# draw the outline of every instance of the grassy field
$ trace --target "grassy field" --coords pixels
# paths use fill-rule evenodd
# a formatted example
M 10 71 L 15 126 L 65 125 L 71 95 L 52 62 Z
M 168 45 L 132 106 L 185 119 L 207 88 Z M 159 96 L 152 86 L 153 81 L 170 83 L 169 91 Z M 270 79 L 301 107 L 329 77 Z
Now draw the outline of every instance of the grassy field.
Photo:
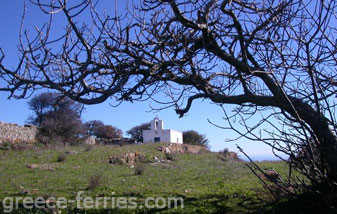
M 0 151 L 0 201 L 9 196 L 54 197 L 64 197 L 74 200 L 78 191 L 84 191 L 85 196 L 99 197 L 106 196 L 122 197 L 136 197 L 138 203 L 143 204 L 146 197 L 182 197 L 184 201 L 184 208 L 174 209 L 152 209 L 138 208 L 134 210 L 126 209 L 118 210 L 118 213 L 257 213 L 268 212 L 269 206 L 260 197 L 268 197 L 267 193 L 264 193 L 261 185 L 258 180 L 242 162 L 226 162 L 217 158 L 217 153 L 210 153 L 197 155 L 187 154 L 175 156 L 175 160 L 161 164 L 144 164 L 145 170 L 141 175 L 134 175 L 135 169 L 126 165 L 108 164 L 108 157 L 131 152 L 138 152 L 146 155 L 147 159 L 152 160 L 155 156 L 161 159 L 165 159 L 165 155 L 157 150 L 158 144 L 150 145 L 133 145 L 120 147 L 114 146 L 97 146 L 88 151 L 83 147 L 63 147 L 50 149 L 42 148 L 35 148 L 31 150 L 19 151 Z M 261 168 L 273 168 L 282 174 L 286 174 L 287 168 L 282 162 L 260 162 Z M 52 169 L 35 169 L 27 168 L 26 164 L 40 164 Z M 61 162 L 57 161 L 59 155 L 66 152 L 70 154 Z M 109 212 L 106 210 L 90 210 L 86 213 Z M 81 212 L 70 207 L 64 213 Z

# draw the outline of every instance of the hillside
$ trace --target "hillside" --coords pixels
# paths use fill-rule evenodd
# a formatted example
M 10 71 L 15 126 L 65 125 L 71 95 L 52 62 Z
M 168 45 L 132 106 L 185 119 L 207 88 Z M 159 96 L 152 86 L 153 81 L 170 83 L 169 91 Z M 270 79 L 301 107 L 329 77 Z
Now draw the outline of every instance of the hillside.
M 0 151 L 0 201 L 9 196 L 34 197 L 64 197 L 68 199 L 75 199 L 78 191 L 84 191 L 85 196 L 100 197 L 104 196 L 127 197 L 136 197 L 138 203 L 143 204 L 146 197 L 180 197 L 184 199 L 184 208 L 174 209 L 148 209 L 137 207 L 136 211 L 132 209 L 122 209 L 117 213 L 132 213 L 136 212 L 143 213 L 154 213 L 158 211 L 162 213 L 240 213 L 267 212 L 269 208 L 264 201 L 258 198 L 268 198 L 268 194 L 263 192 L 262 187 L 258 180 L 241 161 L 224 161 L 218 158 L 218 153 L 167 155 L 157 150 L 158 144 L 150 144 L 148 145 L 110 146 L 80 147 L 40 148 L 21 151 Z M 143 164 L 130 165 L 121 163 L 110 164 L 107 158 L 120 156 L 131 152 L 144 155 L 142 159 Z M 261 162 L 262 169 L 272 167 L 282 174 L 286 173 L 287 167 L 281 162 Z M 67 213 L 71 211 L 78 212 L 69 204 Z M 140 170 L 139 175 L 135 175 L 135 170 Z M 90 210 L 94 213 L 100 212 L 97 210 Z M 66 153 L 66 156 L 60 155 Z

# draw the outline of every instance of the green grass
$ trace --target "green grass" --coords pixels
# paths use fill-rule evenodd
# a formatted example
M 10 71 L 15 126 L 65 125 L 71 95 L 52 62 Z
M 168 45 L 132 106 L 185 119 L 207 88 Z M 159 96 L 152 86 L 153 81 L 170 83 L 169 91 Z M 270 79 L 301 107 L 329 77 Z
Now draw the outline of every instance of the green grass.
M 30 196 L 35 197 L 44 196 L 65 197 L 69 199 L 75 199 L 77 191 L 85 191 L 85 196 L 111 196 L 113 191 L 115 196 L 136 196 L 140 201 L 147 197 L 169 197 L 176 196 L 183 197 L 185 208 L 178 210 L 159 210 L 162 213 L 257 213 L 268 210 L 265 203 L 258 198 L 262 191 L 262 187 L 258 180 L 242 162 L 224 162 L 218 159 L 216 153 L 194 155 L 188 154 L 175 156 L 175 160 L 165 164 L 157 165 L 145 164 L 146 169 L 142 175 L 134 176 L 134 169 L 126 165 L 112 165 L 107 162 L 108 157 L 129 152 L 138 152 L 146 155 L 149 160 L 156 156 L 161 159 L 165 159 L 165 155 L 157 150 L 158 144 L 149 145 L 133 145 L 120 147 L 112 146 L 97 146 L 86 152 L 84 147 L 63 147 L 55 149 L 48 149 L 36 148 L 32 150 L 20 151 L 0 151 L 0 200 L 9 196 Z M 280 162 L 262 162 L 261 167 L 272 167 L 282 174 L 286 174 L 287 166 Z M 94 176 L 100 174 L 100 185 L 92 190 L 87 190 L 89 180 Z M 30 169 L 24 166 L 28 164 L 47 164 L 53 166 L 54 170 L 36 169 Z M 57 162 L 58 155 L 67 151 L 74 153 L 67 156 L 66 160 L 62 162 Z M 147 210 L 148 214 L 157 210 Z M 145 210 L 138 210 L 141 214 Z

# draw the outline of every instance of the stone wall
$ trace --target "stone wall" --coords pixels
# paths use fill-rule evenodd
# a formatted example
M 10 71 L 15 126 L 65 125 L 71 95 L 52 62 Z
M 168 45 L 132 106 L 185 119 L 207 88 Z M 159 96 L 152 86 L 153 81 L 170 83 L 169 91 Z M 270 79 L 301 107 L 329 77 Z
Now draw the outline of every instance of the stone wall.
M 35 126 L 30 126 L 32 125 L 26 126 L 20 126 L 16 124 L 0 122 L 0 144 L 7 142 L 12 143 L 24 143 L 31 144 L 35 142 L 36 142 L 36 137 L 38 130 L 39 129 Z
M 158 150 L 165 153 L 178 154 L 200 154 L 210 152 L 204 147 L 199 146 L 195 145 L 183 144 L 174 143 L 170 143 L 163 146 L 160 146 L 156 149 Z

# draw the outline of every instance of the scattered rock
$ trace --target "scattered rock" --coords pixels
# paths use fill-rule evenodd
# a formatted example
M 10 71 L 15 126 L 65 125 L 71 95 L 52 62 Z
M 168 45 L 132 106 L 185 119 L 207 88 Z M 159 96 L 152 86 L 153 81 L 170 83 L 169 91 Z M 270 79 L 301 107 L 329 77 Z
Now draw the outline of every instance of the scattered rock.
M 39 168 L 39 165 L 37 164 L 27 164 L 26 167 L 29 168 L 33 169 L 38 168 Z
M 108 162 L 111 164 L 119 164 L 133 165 L 137 162 L 143 162 L 144 158 L 145 160 L 145 155 L 143 155 L 137 152 L 130 152 L 132 153 L 127 153 L 120 156 L 113 156 L 108 158 Z
M 37 164 L 28 164 L 24 166 L 28 167 L 26 168 L 35 169 L 40 169 L 47 170 L 51 170 L 55 169 L 55 166 L 48 164 L 39 164 L 41 165 Z
M 75 151 L 66 151 L 65 154 L 69 155 L 73 155 L 79 153 Z
M 90 136 L 84 139 L 84 144 L 89 145 L 95 145 L 96 143 L 96 138 L 94 136 Z
M 218 158 L 223 161 L 240 161 L 240 158 L 239 158 L 237 153 L 235 152 L 227 151 L 223 151 L 225 152 L 219 152 Z
M 185 144 L 183 144 L 172 143 L 165 146 L 160 146 L 156 149 L 159 151 L 169 154 L 199 154 L 208 152 L 209 151 L 205 148 L 200 146 Z
M 273 169 L 269 169 L 267 170 L 263 173 L 260 174 L 260 178 L 263 180 L 272 182 L 276 182 L 279 179 L 280 175 Z
M 31 191 L 29 190 L 24 190 L 20 193 L 24 194 L 29 195 Z

